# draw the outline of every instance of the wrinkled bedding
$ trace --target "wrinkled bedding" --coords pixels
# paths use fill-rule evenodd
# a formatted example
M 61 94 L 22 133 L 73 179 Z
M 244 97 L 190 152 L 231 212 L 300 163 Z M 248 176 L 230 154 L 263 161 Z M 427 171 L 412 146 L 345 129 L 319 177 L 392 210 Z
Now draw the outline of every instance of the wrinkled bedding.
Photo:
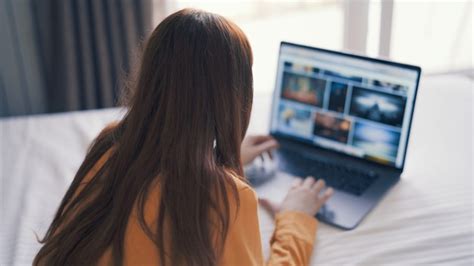
M 460 265 L 474 265 L 473 192 L 473 136 L 473 93 L 472 80 L 461 76 L 437 76 L 423 78 L 419 92 L 405 169 L 401 180 L 354 231 L 345 231 L 320 223 L 312 260 L 313 265 L 371 265 L 390 264 L 403 265 L 444 263 Z M 120 109 L 100 110 L 14 118 L 0 120 L 0 138 L 1 158 L 0 162 L 1 200 L 0 265 L 29 265 L 40 246 L 36 240 L 35 233 L 40 236 L 44 234 L 61 199 L 80 164 L 91 141 L 106 124 L 121 117 L 122 113 Z M 268 130 L 270 95 L 256 95 L 249 132 L 263 133 Z M 280 201 L 283 197 L 292 177 L 279 173 L 271 182 L 257 188 L 259 196 Z M 268 214 L 260 209 L 259 214 L 264 252 L 268 257 L 269 241 L 274 225 Z

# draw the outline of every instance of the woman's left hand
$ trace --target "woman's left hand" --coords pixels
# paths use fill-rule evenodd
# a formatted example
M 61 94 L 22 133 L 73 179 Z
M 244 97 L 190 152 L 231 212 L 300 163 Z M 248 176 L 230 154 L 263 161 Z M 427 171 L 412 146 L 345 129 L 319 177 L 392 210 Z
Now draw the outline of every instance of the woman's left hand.
M 271 150 L 278 147 L 278 143 L 273 137 L 266 135 L 253 135 L 249 136 L 246 136 L 243 141 L 241 145 L 241 158 L 244 165 L 251 163 L 255 158 L 261 155 L 266 152 L 271 156 Z

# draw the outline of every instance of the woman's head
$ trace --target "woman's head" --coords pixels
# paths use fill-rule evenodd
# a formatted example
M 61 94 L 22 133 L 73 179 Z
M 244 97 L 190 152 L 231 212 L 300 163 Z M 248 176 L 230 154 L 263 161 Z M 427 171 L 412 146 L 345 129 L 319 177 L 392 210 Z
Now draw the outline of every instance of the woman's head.
M 115 264 L 120 264 L 123 258 L 124 236 L 131 211 L 136 206 L 142 228 L 157 246 L 163 263 L 198 265 L 215 265 L 218 261 L 230 223 L 229 199 L 232 195 L 238 200 L 235 184 L 228 172 L 243 174 L 240 158 L 240 146 L 249 122 L 253 94 L 252 81 L 252 55 L 250 46 L 243 32 L 233 23 L 218 15 L 193 9 L 185 9 L 171 15 L 158 25 L 146 43 L 140 67 L 127 104 L 128 111 L 117 127 L 102 134 L 95 140 L 65 197 L 44 239 L 45 244 L 35 259 L 35 264 L 43 261 L 47 264 L 58 265 L 92 264 L 110 247 Z M 144 207 L 149 195 L 149 190 L 154 181 L 158 182 L 160 190 L 160 204 L 155 228 L 144 221 Z M 113 152 L 102 168 L 83 189 L 77 190 L 85 175 L 92 169 L 98 158 L 112 148 Z M 217 218 L 210 224 L 210 216 Z M 163 230 L 166 222 L 168 231 Z
M 154 30 L 145 48 L 137 85 L 130 103 L 130 111 L 134 118 L 147 118 L 146 123 L 160 127 L 160 132 L 165 135 L 158 139 L 166 140 L 170 146 L 179 145 L 176 141 L 199 145 L 201 149 L 212 149 L 214 141 L 219 159 L 233 167 L 238 166 L 240 143 L 245 134 L 248 125 L 252 103 L 253 90 L 252 79 L 252 52 L 247 39 L 242 31 L 233 23 L 218 15 L 194 9 L 184 9 L 169 16 Z M 193 132 L 190 140 L 183 139 L 189 132 Z

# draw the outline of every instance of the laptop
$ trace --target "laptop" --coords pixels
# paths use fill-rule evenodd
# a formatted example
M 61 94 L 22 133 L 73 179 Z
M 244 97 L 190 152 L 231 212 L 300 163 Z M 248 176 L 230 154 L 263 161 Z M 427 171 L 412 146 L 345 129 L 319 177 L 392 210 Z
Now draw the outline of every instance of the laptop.
M 275 153 L 275 160 L 278 170 L 299 177 L 313 176 L 324 179 L 328 186 L 335 188 L 335 193 L 316 216 L 322 221 L 344 229 L 354 229 L 395 183 L 397 183 L 403 171 L 421 69 L 415 66 L 285 42 L 281 42 L 277 71 L 276 85 L 273 98 L 270 127 L 270 134 L 279 141 L 280 147 Z

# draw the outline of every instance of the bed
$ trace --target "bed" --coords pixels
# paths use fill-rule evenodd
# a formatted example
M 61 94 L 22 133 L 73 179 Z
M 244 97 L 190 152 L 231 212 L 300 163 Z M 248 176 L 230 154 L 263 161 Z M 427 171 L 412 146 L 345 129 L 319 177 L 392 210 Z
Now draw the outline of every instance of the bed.
M 311 263 L 317 265 L 370 265 L 391 264 L 402 265 L 427 264 L 474 265 L 473 182 L 473 81 L 465 76 L 444 75 L 423 77 L 418 96 L 405 170 L 400 181 L 365 219 L 357 228 L 351 231 L 345 231 L 320 223 Z M 89 143 L 107 123 L 119 119 L 123 115 L 120 109 L 100 110 L 4 119 L 0 121 L 1 175 L 1 200 L 0 265 L 29 265 L 40 246 L 36 241 L 35 234 L 43 236 L 60 201 L 83 158 Z M 249 133 L 267 133 L 271 97 L 267 94 L 256 95 Z M 272 181 L 257 188 L 259 196 L 281 201 L 291 180 L 290 176 L 279 174 Z M 269 241 L 273 228 L 273 221 L 265 211 L 259 209 L 259 215 L 264 251 L 268 257 Z

